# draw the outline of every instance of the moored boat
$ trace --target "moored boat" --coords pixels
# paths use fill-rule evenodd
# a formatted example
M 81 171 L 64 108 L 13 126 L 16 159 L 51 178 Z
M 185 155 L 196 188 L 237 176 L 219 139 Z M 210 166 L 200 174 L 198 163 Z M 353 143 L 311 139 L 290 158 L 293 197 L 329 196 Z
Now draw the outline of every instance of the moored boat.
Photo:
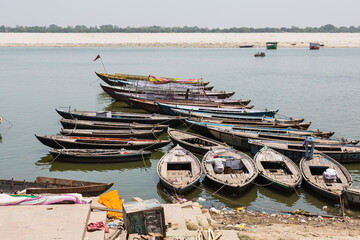
M 158 148 L 165 146 L 171 142 L 168 140 L 138 139 L 134 138 L 124 139 L 126 138 L 104 138 L 90 137 L 68 136 L 57 136 L 39 135 L 35 135 L 38 140 L 45 145 L 57 149 L 65 148 L 76 149 L 122 149 L 122 148 L 135 150 L 139 149 L 150 150 Z
M 120 129 L 127 130 L 131 129 L 136 130 L 157 130 L 166 131 L 168 127 L 168 125 L 151 124 L 129 123 L 114 122 L 98 121 L 83 120 L 73 119 L 61 119 L 60 122 L 64 129 L 99 129 L 122 130 Z
M 201 112 L 193 112 L 185 110 L 177 109 L 171 109 L 178 116 L 186 117 L 191 120 L 203 122 L 207 122 L 221 124 L 228 124 L 245 126 L 253 126 L 273 128 L 291 128 L 304 129 L 308 129 L 312 122 L 287 122 L 277 121 L 278 118 L 265 118 L 257 116 L 237 115 L 216 114 Z M 260 119 L 249 119 L 253 117 L 257 117 Z M 272 122 L 268 120 L 274 119 Z
M 168 128 L 168 134 L 170 138 L 174 145 L 179 145 L 184 148 L 192 152 L 202 155 L 204 154 L 216 146 L 220 146 L 223 144 L 222 143 L 206 137 L 196 134 L 188 132 L 170 128 Z
M 208 129 L 208 126 L 220 127 L 225 128 L 240 128 L 244 127 L 248 128 L 253 127 L 258 131 L 270 132 L 281 133 L 288 133 L 287 128 L 295 127 L 300 125 L 286 124 L 278 124 L 277 126 L 283 128 L 277 128 L 272 124 L 264 122 L 245 121 L 241 121 L 241 123 L 236 124 L 232 124 L 224 123 L 220 120 L 213 120 L 197 118 L 191 118 L 185 120 L 186 125 L 193 130 L 200 133 L 205 136 L 213 138 L 214 137 L 210 132 Z M 289 131 L 293 130 L 295 129 L 289 129 Z M 311 135 L 311 132 L 309 132 L 309 135 Z M 319 134 L 322 133 L 321 130 Z M 306 130 L 301 130 L 304 131 L 308 131 Z M 273 131 L 270 129 L 274 129 Z
M 250 146 L 248 140 L 251 139 L 277 140 L 282 141 L 300 142 L 304 142 L 306 136 L 301 135 L 297 135 L 295 131 L 285 133 L 281 133 L 263 132 L 252 130 L 248 130 L 229 128 L 217 127 L 208 125 L 207 127 L 209 132 L 213 135 L 214 138 L 220 141 L 225 142 L 233 147 L 245 150 L 250 150 Z M 334 139 L 314 137 L 316 144 L 341 145 L 350 144 L 356 145 L 359 141 L 353 141 L 345 139 Z
M 135 130 L 129 129 L 115 130 L 111 130 L 89 129 L 61 129 L 60 133 L 63 135 L 68 136 L 82 136 L 97 137 L 118 138 L 130 138 L 151 139 L 157 139 L 158 137 L 162 132 L 162 130 Z
M 151 88 L 162 89 L 172 90 L 181 89 L 186 89 L 184 90 L 191 89 L 199 90 L 203 89 L 206 91 L 211 91 L 214 87 L 215 86 L 211 86 L 193 85 L 188 84 L 174 83 L 170 82 L 163 84 L 157 84 L 154 82 L 143 81 L 131 80 L 117 80 L 117 83 L 119 83 L 119 86 L 137 88 L 146 88 L 153 89 Z
M 220 99 L 215 96 L 208 96 L 198 95 L 192 96 L 190 93 L 187 100 L 182 96 L 175 95 L 171 94 L 160 94 L 150 93 L 142 94 L 124 93 L 116 92 L 117 97 L 118 96 L 119 100 L 131 105 L 129 98 L 141 100 L 150 100 L 155 101 L 159 100 L 168 101 L 181 101 L 185 104 L 188 102 L 196 101 L 200 101 L 213 104 L 216 103 L 220 104 L 237 105 L 245 106 L 249 104 L 252 100 L 240 99 L 231 99 L 233 98 Z
M 273 117 L 278 111 L 279 110 L 273 111 L 268 110 L 240 109 L 235 109 L 223 107 L 213 107 L 191 106 L 187 105 L 171 104 L 167 104 L 158 102 L 157 104 L 158 104 L 166 114 L 173 115 L 177 115 L 177 113 L 173 111 L 178 109 L 182 110 L 187 111 L 190 113 L 194 112 L 197 113 L 206 113 L 213 114 L 222 115 L 226 117 L 239 116 L 237 115 L 244 116 L 242 115 L 251 116 L 262 116 Z
M 291 135 L 308 136 L 312 136 L 324 138 L 329 138 L 335 133 L 333 132 L 324 131 L 316 130 L 307 130 L 292 128 L 274 128 L 266 127 L 248 126 L 225 124 L 220 125 L 221 128 L 231 128 L 237 130 L 241 130 L 256 131 L 264 133 L 281 133 Z M 352 144 L 356 144 L 357 141 L 353 142 Z
M 132 113 L 117 112 L 105 111 L 81 111 L 71 110 L 67 111 L 56 109 L 59 115 L 66 119 L 73 119 L 86 120 L 97 121 L 116 122 L 131 123 L 156 124 L 162 124 L 160 125 L 168 124 L 173 127 L 183 124 L 185 118 L 179 117 L 168 116 L 156 114 Z
M 249 139 L 250 149 L 251 149 L 251 153 L 255 155 L 262 147 L 267 146 L 277 151 L 295 161 L 299 160 L 305 156 L 305 148 L 302 143 L 296 142 L 292 142 L 269 140 L 259 140 Z M 315 149 L 322 152 L 332 158 L 341 163 L 353 163 L 360 162 L 360 146 L 354 145 L 338 145 L 320 144 L 316 144 Z
M 346 199 L 349 205 L 354 206 L 358 208 L 360 207 L 360 186 L 345 186 L 342 193 L 342 197 Z
M 146 76 L 141 75 L 121 74 L 118 73 L 114 74 L 99 73 L 95 72 L 96 75 L 104 81 L 110 85 L 114 84 L 114 81 L 116 84 L 116 80 L 129 80 L 150 81 L 150 75 Z M 180 80 L 176 78 L 162 77 L 160 78 L 165 79 L 171 82 L 179 83 L 181 84 L 198 85 L 200 84 L 205 86 L 210 82 L 196 81 L 192 81 Z M 165 82 L 158 82 L 159 84 L 163 84 Z
M 181 194 L 190 190 L 198 183 L 201 176 L 202 172 L 201 164 L 197 157 L 196 157 L 187 150 L 178 145 L 177 145 L 167 153 L 158 161 L 157 168 L 157 173 L 159 177 L 162 184 L 171 191 Z
M 254 45 L 240 45 L 239 48 L 250 48 L 254 47 Z
M 351 186 L 352 184 L 352 178 L 348 170 L 344 167 L 338 162 L 325 154 L 320 152 L 316 152 L 311 156 L 305 157 L 301 159 L 299 166 L 304 180 L 309 186 L 312 189 L 317 193 L 325 197 L 335 201 L 339 202 L 344 187 Z M 332 171 L 328 173 L 328 169 Z M 333 175 L 328 175 L 330 173 Z
M 31 182 L 23 180 L 24 181 L 8 180 L 0 179 L 0 186 L 1 192 L 9 194 L 15 194 L 20 192 L 26 194 L 58 194 L 75 193 L 79 193 L 86 197 L 91 196 L 98 196 L 112 187 L 114 183 L 104 183 L 90 182 L 74 180 L 56 178 L 44 177 L 37 177 L 35 181 Z
M 174 104 L 186 104 L 190 106 L 194 106 L 215 107 L 225 107 L 231 109 L 250 109 L 254 106 L 250 106 L 232 105 L 219 103 L 215 103 L 203 101 L 190 100 L 160 100 L 162 99 L 154 100 L 148 100 L 129 98 L 130 103 L 129 105 L 136 108 L 140 108 L 145 110 L 151 113 L 165 113 L 163 110 L 157 103 Z
M 174 95 L 179 97 L 183 97 L 183 99 L 190 98 L 194 99 L 198 97 L 199 96 L 203 96 L 216 97 L 219 99 L 225 99 L 231 97 L 236 92 L 214 91 L 203 91 L 202 89 L 198 91 L 189 91 L 188 94 L 186 90 L 178 91 L 180 90 L 173 91 L 162 89 L 157 89 L 159 90 L 154 89 L 142 88 L 130 88 L 114 86 L 109 86 L 101 84 L 100 83 L 101 88 L 108 94 L 117 101 L 124 101 L 120 93 L 147 94 L 147 93 L 167 95 L 168 94 Z
M 259 172 L 259 176 L 266 182 L 271 184 L 269 186 L 276 188 L 280 190 L 289 192 L 293 191 L 300 184 L 301 178 L 301 174 L 299 169 L 295 163 L 291 160 L 285 156 L 274 150 L 270 148 L 264 147 L 254 156 L 254 160 L 257 168 Z
M 208 180 L 220 188 L 233 193 L 240 193 L 249 187 L 258 175 L 258 171 L 252 159 L 246 154 L 229 147 L 220 146 L 218 147 L 214 147 L 212 150 L 207 152 L 203 158 L 202 163 L 204 172 Z
M 120 149 L 122 150 L 114 149 L 52 149 L 48 151 L 51 152 L 50 153 L 56 161 L 60 161 L 78 163 L 108 163 L 121 162 L 136 161 L 145 160 L 149 159 L 151 155 L 151 151 Z

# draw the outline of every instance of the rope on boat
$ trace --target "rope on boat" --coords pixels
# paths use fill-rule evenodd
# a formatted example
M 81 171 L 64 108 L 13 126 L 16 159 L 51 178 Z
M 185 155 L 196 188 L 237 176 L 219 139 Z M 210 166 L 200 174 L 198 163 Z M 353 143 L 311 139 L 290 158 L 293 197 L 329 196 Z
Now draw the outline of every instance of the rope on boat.
M 293 121 L 295 120 L 291 117 L 289 117 L 285 115 L 279 114 L 277 113 L 278 116 L 286 118 L 289 118 L 293 124 L 299 128 L 301 130 L 306 130 L 306 128 L 301 126 L 300 123 Z
M 271 182 L 267 184 L 261 185 L 263 184 L 258 184 L 254 182 L 252 182 L 254 185 L 263 187 L 268 186 L 272 184 L 274 183 L 272 182 Z
M 49 163 L 45 164 L 45 166 L 41 168 L 41 170 L 45 169 L 45 168 L 53 163 L 61 154 L 61 152 L 59 152 L 57 156 L 51 161 Z
M 203 188 L 201 188 L 195 185 L 193 185 L 194 187 L 200 189 L 198 190 L 203 190 L 213 195 L 216 195 L 217 197 L 225 199 L 225 200 L 237 205 L 247 206 L 249 205 L 244 205 L 238 202 L 233 201 L 233 200 L 220 195 L 216 193 L 210 191 Z
M 227 185 L 226 184 L 222 184 L 224 185 L 222 186 L 217 190 L 213 193 L 212 192 L 212 196 L 216 194 L 218 192 L 223 188 Z
M 58 142 L 56 141 L 57 140 L 52 137 L 54 136 L 50 136 L 51 139 L 57 144 L 64 149 L 67 149 L 65 147 Z
M 14 126 L 14 124 L 12 123 L 4 117 L 2 116 L 0 116 L 0 118 L 4 119 L 7 123 L 8 122 L 11 126 Z
M 293 187 L 295 193 L 300 197 L 300 196 L 297 191 L 296 188 L 297 187 Z
M 4 134 L 6 134 L 9 130 L 10 128 L 14 126 L 14 124 L 13 124 L 8 120 L 2 116 L 0 116 L 0 119 L 2 119 L 9 123 L 11 126 L 8 128 L 7 129 Z

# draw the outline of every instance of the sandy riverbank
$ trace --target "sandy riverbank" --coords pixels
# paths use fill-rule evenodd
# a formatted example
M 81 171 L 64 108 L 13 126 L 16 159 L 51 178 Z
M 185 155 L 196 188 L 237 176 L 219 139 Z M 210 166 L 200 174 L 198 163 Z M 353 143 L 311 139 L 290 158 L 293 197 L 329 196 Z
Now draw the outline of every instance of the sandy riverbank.
M 0 33 L 0 47 L 175 47 L 184 48 L 188 47 L 197 48 L 236 48 L 242 45 L 254 45 L 254 47 L 265 47 L 265 42 L 270 41 L 275 41 L 279 42 L 279 47 L 303 47 L 308 48 L 310 42 L 317 42 L 322 43 L 328 48 L 360 48 L 360 33 Z

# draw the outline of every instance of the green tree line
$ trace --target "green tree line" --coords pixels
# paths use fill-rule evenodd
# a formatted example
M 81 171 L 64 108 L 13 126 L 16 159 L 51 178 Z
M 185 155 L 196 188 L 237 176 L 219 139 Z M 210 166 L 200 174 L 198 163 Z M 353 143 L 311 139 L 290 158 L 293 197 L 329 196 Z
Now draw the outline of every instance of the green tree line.
M 195 26 L 191 27 L 187 26 L 181 27 L 162 27 L 158 26 L 136 27 L 130 27 L 122 28 L 115 25 L 105 25 L 88 27 L 84 25 L 80 25 L 63 27 L 53 24 L 46 26 L 21 26 L 9 27 L 4 25 L 0 26 L 0 32 L 23 32 L 46 33 L 116 33 L 114 32 L 121 33 L 265 33 L 288 32 L 311 33 L 315 32 L 326 33 L 349 33 L 360 32 L 360 26 L 353 26 L 347 27 L 343 26 L 337 27 L 331 24 L 329 24 L 319 27 L 312 27 L 300 28 L 295 26 L 276 28 L 271 27 L 259 28 L 240 27 L 224 28 L 223 29 L 217 28 L 202 28 Z

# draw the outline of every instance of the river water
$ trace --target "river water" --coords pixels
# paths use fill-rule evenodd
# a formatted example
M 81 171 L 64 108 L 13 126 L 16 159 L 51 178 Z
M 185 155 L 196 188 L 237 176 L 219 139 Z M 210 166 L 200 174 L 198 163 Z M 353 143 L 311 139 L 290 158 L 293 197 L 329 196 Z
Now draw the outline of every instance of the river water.
M 113 102 L 99 87 L 100 80 L 95 76 L 94 71 L 105 72 L 100 60 L 93 62 L 93 58 L 100 54 L 107 72 L 187 78 L 197 78 L 202 77 L 218 90 L 236 91 L 235 98 L 251 99 L 256 108 L 280 109 L 278 114 L 295 117 L 303 117 L 312 123 L 311 129 L 318 129 L 335 132 L 335 137 L 343 137 L 351 139 L 360 139 L 360 67 L 360 49 L 321 49 L 317 52 L 306 49 L 290 49 L 266 50 L 266 58 L 254 58 L 254 54 L 258 49 L 121 48 L 0 48 L 0 114 L 5 119 L 0 126 L 0 173 L 1 179 L 24 179 L 33 180 L 37 176 L 43 176 L 116 183 L 112 189 L 117 189 L 122 197 L 129 201 L 133 195 L 145 199 L 155 198 L 165 202 L 156 172 L 156 166 L 159 158 L 170 149 L 171 145 L 153 152 L 151 160 L 141 162 L 110 164 L 78 164 L 55 162 L 50 165 L 46 164 L 53 159 L 48 154 L 49 148 L 43 145 L 34 137 L 34 133 L 49 135 L 58 133 L 61 127 L 59 122 L 60 118 L 54 109 L 60 107 L 69 107 L 81 110 L 116 110 L 135 111 L 122 104 Z M 221 193 L 215 195 L 211 194 L 215 190 L 202 183 L 199 187 L 185 196 L 189 199 L 205 198 L 204 206 L 221 207 L 225 205 L 232 207 L 243 205 L 266 210 L 277 209 L 294 211 L 299 208 L 318 214 L 324 205 L 328 205 L 329 213 L 337 214 L 338 210 L 333 202 L 328 201 L 305 188 L 298 189 L 296 193 L 286 194 L 264 187 L 254 185 L 240 197 Z M 354 179 L 354 185 L 360 185 L 360 164 L 346 164 Z M 163 138 L 168 138 L 164 133 Z

